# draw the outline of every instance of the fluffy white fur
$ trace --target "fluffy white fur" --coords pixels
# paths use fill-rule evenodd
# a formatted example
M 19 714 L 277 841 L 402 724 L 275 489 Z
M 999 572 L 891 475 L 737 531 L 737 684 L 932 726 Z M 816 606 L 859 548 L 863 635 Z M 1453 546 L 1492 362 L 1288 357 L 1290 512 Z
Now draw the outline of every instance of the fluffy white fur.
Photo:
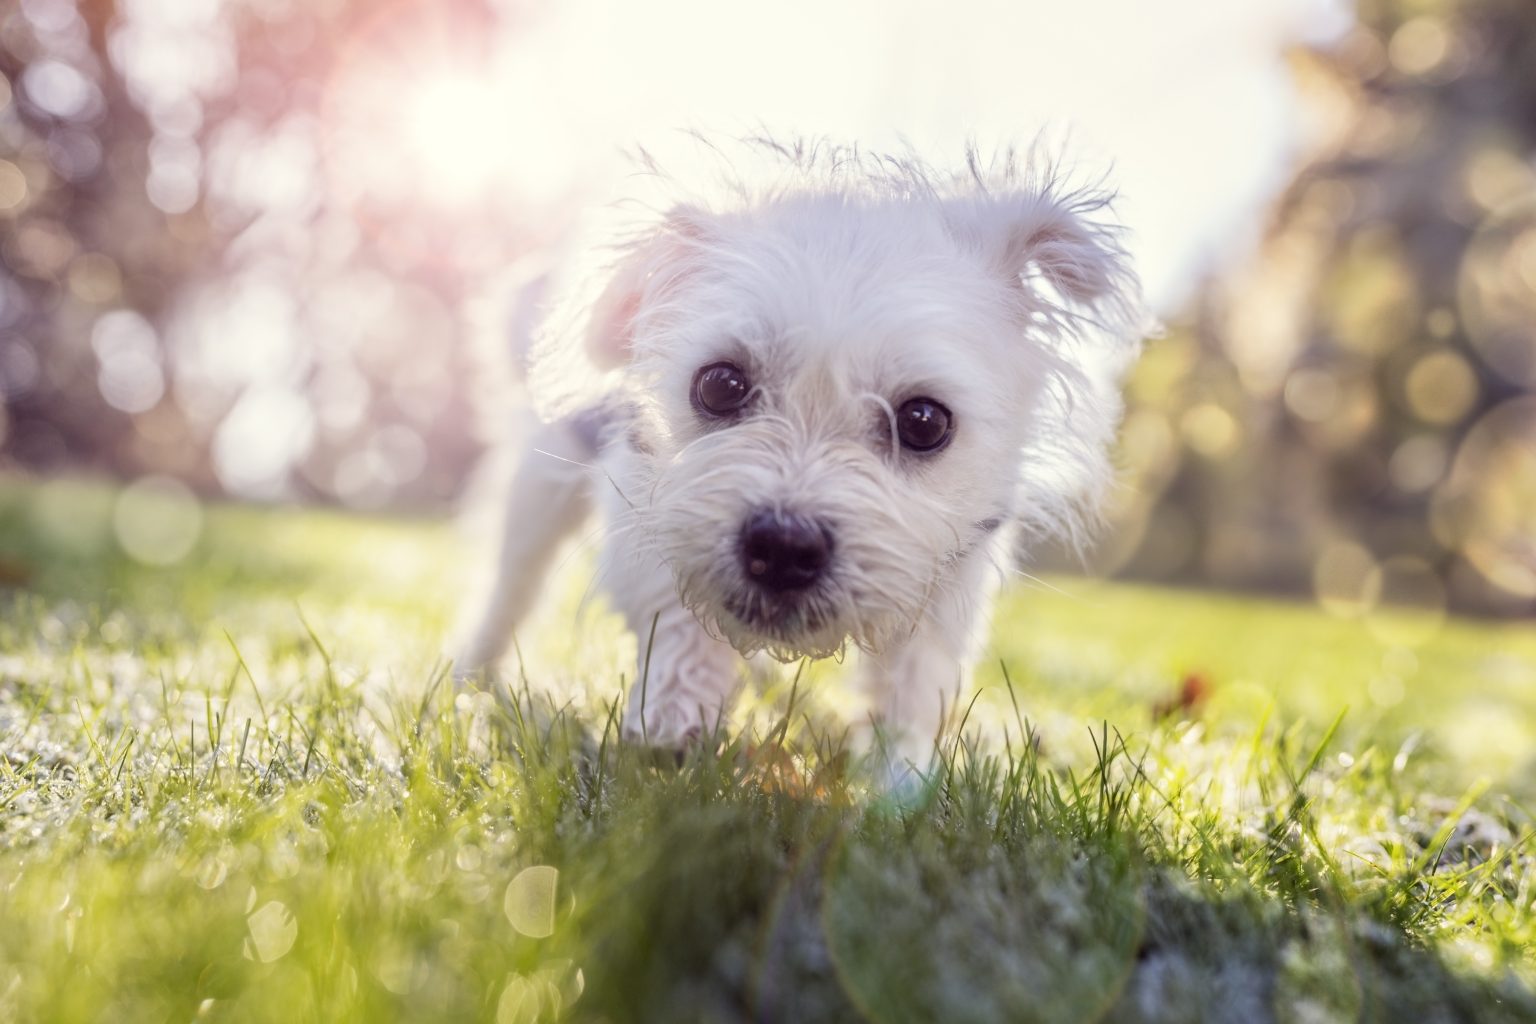
M 493 665 L 535 595 L 552 551 L 594 504 L 606 521 L 600 578 L 640 639 L 641 659 L 623 722 L 626 739 L 679 747 L 720 721 L 739 683 L 742 656 L 765 650 L 780 659 L 834 654 L 850 643 L 861 651 L 859 675 L 898 758 L 922 767 L 965 681 L 998 577 L 1020 543 L 1051 534 L 1079 539 L 1110 476 L 1107 452 L 1121 409 L 1116 382 L 1143 333 L 1139 289 L 1102 192 L 1065 188 L 1052 167 L 1005 158 L 941 176 L 912 159 L 865 155 L 848 149 L 758 143 L 746 148 L 775 166 L 765 184 L 732 179 L 724 190 L 675 202 L 621 247 L 598 296 L 577 302 L 581 318 L 556 313 L 536 349 L 532 380 L 553 393 L 569 385 L 574 352 L 608 375 L 595 405 L 568 408 L 533 439 L 508 496 L 497 586 L 456 663 L 463 674 Z M 828 523 L 834 547 L 826 577 L 792 601 L 762 593 L 743 570 L 737 549 L 745 517 L 763 506 L 788 510 Z M 689 399 L 696 372 L 723 359 L 745 368 L 754 384 L 748 411 L 728 424 L 702 417 Z M 905 451 L 894 436 L 895 409 L 914 395 L 936 399 L 954 413 L 953 440 L 933 455 Z

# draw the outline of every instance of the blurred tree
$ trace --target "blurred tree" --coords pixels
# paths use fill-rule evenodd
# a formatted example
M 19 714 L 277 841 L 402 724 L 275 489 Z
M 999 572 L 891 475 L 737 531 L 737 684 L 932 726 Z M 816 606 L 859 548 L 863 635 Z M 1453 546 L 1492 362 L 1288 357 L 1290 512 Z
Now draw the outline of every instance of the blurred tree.
M 163 355 L 149 335 L 122 339 L 134 349 L 122 380 L 110 381 L 90 344 L 95 318 L 112 309 L 132 310 L 153 322 L 195 267 L 207 265 L 216 253 L 200 210 L 192 208 L 172 218 L 150 204 L 143 193 L 154 131 L 106 60 L 116 7 L 103 0 L 80 4 L 28 0 L 0 17 L 0 96 L 0 146 L 0 216 L 6 224 L 0 243 L 0 394 L 7 451 L 25 464 L 48 467 L 70 460 L 128 471 L 136 462 L 123 440 L 133 435 L 130 413 L 150 404 L 163 389 L 160 365 Z M 102 387 L 123 393 L 117 407 L 103 400 Z
M 203 489 L 259 498 L 320 498 L 364 506 L 441 505 L 458 491 L 479 445 L 470 392 L 483 375 L 467 346 L 466 309 L 504 269 L 558 233 L 567 215 L 558 202 L 533 202 L 498 176 L 542 166 L 501 123 L 527 81 L 492 88 L 496 44 L 532 14 L 509 0 L 209 0 L 205 3 L 20 0 L 0 11 L 0 459 L 38 468 L 81 463 L 123 474 L 173 473 Z M 1169 336 L 1151 345 L 1131 384 L 1124 448 L 1130 473 L 1102 566 L 1136 576 L 1307 591 L 1341 614 L 1364 614 L 1381 599 L 1520 613 L 1536 604 L 1536 7 L 1527 0 L 1360 0 L 1358 28 L 1337 48 L 1296 54 L 1295 75 L 1316 116 L 1312 143 L 1252 265 L 1210 283 Z
M 1536 8 L 1525 0 L 1361 0 L 1358 28 L 1334 51 L 1298 53 L 1295 70 L 1316 119 L 1315 148 L 1276 208 L 1265 242 L 1252 266 L 1210 286 L 1191 314 L 1150 351 L 1133 384 L 1126 447 L 1134 481 L 1122 501 L 1127 540 L 1103 555 L 1108 567 L 1134 575 L 1313 591 L 1341 612 L 1362 613 L 1379 601 L 1517 612 L 1536 609 L 1536 253 Z
M 479 0 L 397 2 L 268 0 L 117 4 L 107 0 L 25 0 L 0 16 L 0 457 L 38 468 L 80 463 L 127 475 L 151 471 L 175 474 L 199 486 L 257 498 L 318 497 L 366 504 L 441 504 L 457 491 L 479 446 L 468 390 L 474 382 L 461 314 L 471 297 L 530 244 L 526 212 L 487 193 L 465 198 L 450 210 L 419 201 L 435 174 L 453 173 L 455 151 L 412 164 L 400 154 L 406 143 L 474 144 L 462 135 L 492 128 L 436 99 L 432 116 L 452 129 L 425 140 L 389 134 L 409 113 L 412 90 L 484 59 L 493 37 L 517 19 Z M 368 175 L 380 165 L 405 169 L 399 176 Z

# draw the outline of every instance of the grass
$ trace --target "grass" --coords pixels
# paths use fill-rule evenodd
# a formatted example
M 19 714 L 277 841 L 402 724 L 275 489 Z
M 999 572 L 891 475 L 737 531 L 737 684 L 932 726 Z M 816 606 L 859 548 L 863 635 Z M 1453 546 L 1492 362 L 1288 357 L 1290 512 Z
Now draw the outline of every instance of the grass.
M 613 706 L 634 648 L 601 610 L 575 616 L 582 579 L 523 633 L 528 676 L 511 710 L 482 695 L 452 696 L 437 656 L 465 553 L 447 527 L 300 511 L 209 508 L 193 554 L 173 569 L 138 566 L 118 549 L 116 493 L 96 485 L 0 481 L 0 1020 L 127 1020 L 1076 1021 L 1536 1021 L 1536 769 L 1536 637 L 1532 630 L 1400 614 L 1341 620 L 1302 605 L 1064 580 L 1007 594 L 967 725 L 926 794 L 905 806 L 879 797 L 835 748 L 836 666 L 817 666 L 748 705 L 722 744 L 673 768 L 615 743 Z

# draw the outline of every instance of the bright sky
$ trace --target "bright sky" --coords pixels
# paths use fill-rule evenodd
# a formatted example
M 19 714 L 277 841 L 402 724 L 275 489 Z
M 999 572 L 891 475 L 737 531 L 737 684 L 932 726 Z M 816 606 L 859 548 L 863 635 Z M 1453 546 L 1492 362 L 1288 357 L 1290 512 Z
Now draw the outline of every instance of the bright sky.
M 1293 44 L 1328 40 L 1348 27 L 1346 0 L 908 0 L 552 0 L 538 5 L 506 0 L 509 16 L 499 28 L 466 20 L 463 6 L 422 0 L 379 1 L 332 54 L 317 123 L 302 109 L 259 141 L 250 122 L 234 117 L 204 154 L 190 143 L 185 93 L 213 87 L 236 71 L 222 4 L 147 0 L 133 6 L 127 71 L 136 95 L 149 98 L 157 128 L 149 195 L 172 213 L 195 201 L 201 160 L 213 190 L 237 207 L 268 216 L 249 239 L 300 240 L 317 198 L 358 217 L 396 217 L 407 244 L 422 220 L 449 234 L 453 224 L 547 234 L 582 208 L 602 207 L 626 190 L 626 150 L 642 145 L 676 173 L 688 166 L 669 154 L 692 149 L 679 128 L 731 135 L 823 136 L 877 150 L 912 146 L 935 165 L 958 165 L 970 140 L 987 149 L 1066 137 L 1086 177 L 1110 169 L 1154 310 L 1174 314 L 1207 268 L 1232 262 L 1259 234 L 1264 206 L 1287 178 L 1303 120 L 1283 55 Z M 240 393 L 214 445 L 222 478 L 236 491 L 267 494 L 310 446 L 316 428 L 305 397 L 292 385 L 306 328 L 284 282 L 253 264 L 249 273 L 219 281 L 191 334 L 202 357 L 177 364 L 197 380 L 179 389 L 183 395 Z M 321 294 L 322 286 L 305 278 L 305 294 Z M 228 355 L 244 348 L 255 364 Z
M 1201 268 L 1254 236 L 1259 208 L 1285 180 L 1299 115 L 1282 55 L 1289 44 L 1330 39 L 1348 26 L 1346 0 L 1077 0 L 1070 2 L 959 0 L 941 5 L 873 0 L 796 0 L 752 5 L 706 0 L 638 4 L 621 0 L 563 0 L 516 27 L 487 81 L 445 73 L 422 84 L 403 124 L 438 167 L 440 187 L 457 191 L 496 180 L 534 197 L 567 197 L 573 181 L 602 201 L 623 169 L 615 154 L 636 142 L 664 154 L 682 127 L 741 134 L 763 126 L 784 134 L 825 135 L 871 148 L 894 147 L 904 137 L 935 163 L 957 162 L 967 138 L 984 144 L 1026 142 L 1041 128 L 1070 135 L 1072 151 L 1089 170 L 1112 165 L 1150 296 L 1165 313 L 1187 294 Z

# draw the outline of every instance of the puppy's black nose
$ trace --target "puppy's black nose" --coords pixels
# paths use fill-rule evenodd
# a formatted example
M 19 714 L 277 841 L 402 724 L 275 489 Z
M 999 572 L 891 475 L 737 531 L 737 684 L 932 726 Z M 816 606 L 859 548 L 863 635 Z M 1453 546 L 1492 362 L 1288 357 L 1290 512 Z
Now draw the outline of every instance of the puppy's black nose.
M 743 568 L 748 578 L 769 590 L 786 591 L 806 588 L 820 578 L 830 561 L 832 553 L 832 534 L 823 522 L 809 517 L 771 509 L 759 509 L 749 514 L 741 532 L 740 553 Z

